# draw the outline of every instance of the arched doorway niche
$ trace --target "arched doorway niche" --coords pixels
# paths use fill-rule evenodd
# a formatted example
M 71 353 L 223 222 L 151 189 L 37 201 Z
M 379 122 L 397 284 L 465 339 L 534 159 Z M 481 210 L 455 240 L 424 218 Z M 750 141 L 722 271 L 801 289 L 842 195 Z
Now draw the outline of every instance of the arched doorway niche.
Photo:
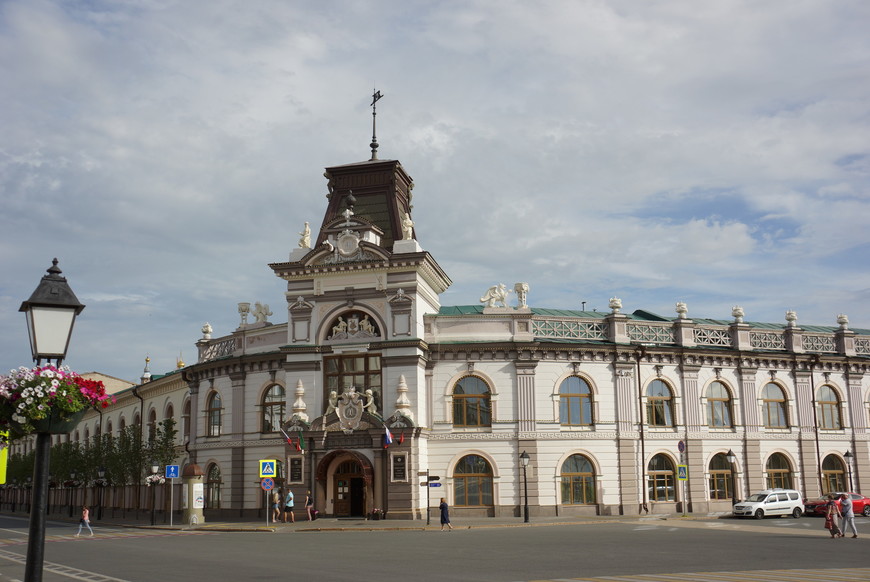
M 324 514 L 336 517 L 364 517 L 374 509 L 373 466 L 370 460 L 362 453 L 346 450 L 337 450 L 329 453 L 318 463 L 316 474 L 318 490 L 315 494 L 315 505 L 323 510 Z

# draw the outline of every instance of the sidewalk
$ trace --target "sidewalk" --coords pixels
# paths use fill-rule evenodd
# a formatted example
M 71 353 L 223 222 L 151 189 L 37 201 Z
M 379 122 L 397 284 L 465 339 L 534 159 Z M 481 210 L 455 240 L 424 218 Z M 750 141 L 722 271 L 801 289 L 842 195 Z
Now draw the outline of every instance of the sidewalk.
M 102 520 L 96 520 L 92 514 L 91 524 L 94 528 L 107 527 L 119 527 L 187 531 L 195 530 L 237 532 L 295 532 L 409 530 L 417 531 L 440 530 L 439 516 L 432 516 L 428 525 L 425 520 L 367 520 L 363 518 L 320 518 L 314 521 L 298 520 L 294 523 L 267 523 L 266 518 L 259 519 L 243 518 L 234 519 L 225 517 L 216 521 L 210 521 L 193 526 L 181 522 L 181 516 L 174 516 L 172 526 L 162 513 L 158 515 L 154 526 L 150 525 L 150 514 L 144 510 L 137 513 L 130 511 L 125 515 L 104 515 Z M 510 527 L 532 527 L 605 523 L 617 521 L 652 521 L 706 519 L 731 516 L 709 514 L 699 515 L 663 514 L 665 515 L 619 516 L 553 516 L 531 517 L 529 523 L 525 523 L 522 517 L 452 517 L 451 522 L 455 529 L 474 529 Z M 53 513 L 47 516 L 48 521 L 78 523 L 78 518 L 70 518 L 66 515 Z M 28 514 L 1 512 L 5 515 L 28 518 Z

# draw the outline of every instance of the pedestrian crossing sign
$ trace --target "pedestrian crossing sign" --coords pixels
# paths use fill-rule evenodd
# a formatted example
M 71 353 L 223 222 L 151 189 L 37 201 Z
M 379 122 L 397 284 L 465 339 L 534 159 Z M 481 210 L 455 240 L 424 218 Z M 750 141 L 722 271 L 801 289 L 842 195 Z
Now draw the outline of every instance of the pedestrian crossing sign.
M 259 474 L 260 478 L 271 477 L 276 477 L 277 475 L 276 471 L 277 461 L 275 460 L 259 460 Z
M 680 481 L 686 481 L 688 478 L 688 470 L 687 465 L 678 465 L 678 472 L 677 479 Z

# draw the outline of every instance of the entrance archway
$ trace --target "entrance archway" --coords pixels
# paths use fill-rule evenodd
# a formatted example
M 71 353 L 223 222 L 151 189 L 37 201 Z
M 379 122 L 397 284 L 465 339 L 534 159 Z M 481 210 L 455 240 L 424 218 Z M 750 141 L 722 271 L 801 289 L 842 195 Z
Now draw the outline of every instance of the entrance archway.
M 355 451 L 340 450 L 329 452 L 317 465 L 317 481 L 325 496 L 325 505 L 326 511 L 336 517 L 361 517 L 367 514 L 373 501 L 373 468 L 371 462 L 363 455 Z

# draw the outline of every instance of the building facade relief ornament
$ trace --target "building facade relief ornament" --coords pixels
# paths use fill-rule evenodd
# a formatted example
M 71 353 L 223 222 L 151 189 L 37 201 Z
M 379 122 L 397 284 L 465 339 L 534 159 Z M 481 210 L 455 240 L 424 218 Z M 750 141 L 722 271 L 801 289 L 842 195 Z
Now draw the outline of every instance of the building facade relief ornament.
M 609 301 L 609 307 L 613 314 L 618 314 L 623 307 L 621 299 L 617 297 L 612 297 Z
M 485 307 L 496 307 L 499 303 L 501 307 L 508 308 L 506 301 L 509 292 L 504 284 L 500 283 L 489 288 L 486 292 L 480 299 L 481 302 L 485 303 Z
M 849 322 L 848 316 L 844 314 L 839 314 L 837 317 L 837 322 L 841 330 L 849 330 L 848 326 Z
M 240 326 L 245 326 L 248 322 L 248 316 L 250 313 L 250 302 L 239 302 L 238 305 L 238 312 L 240 315 L 241 320 L 240 322 Z
M 529 283 L 523 282 L 517 282 L 514 286 L 514 290 L 517 296 L 518 303 L 517 306 L 518 309 L 527 309 L 527 295 L 530 289 Z
M 304 401 L 304 386 L 300 377 L 297 382 L 295 393 L 296 398 L 293 404 L 293 409 L 292 419 L 298 419 L 306 423 L 310 420 L 306 412 L 307 407 Z
M 342 431 L 348 434 L 359 428 L 364 409 L 363 396 L 356 392 L 355 386 L 348 386 L 338 398 L 337 406 L 335 410 L 339 419 L 339 425 Z
M 408 397 L 408 389 L 405 376 L 402 374 L 399 379 L 397 390 L 398 395 L 396 402 L 396 408 L 394 412 L 394 417 L 402 416 L 413 421 L 413 413 L 411 409 L 411 403 Z
M 268 317 L 274 314 L 270 311 L 269 304 L 263 304 L 259 302 L 255 302 L 254 310 L 251 312 L 255 319 L 255 323 L 268 323 Z
M 402 240 L 411 240 L 412 236 L 414 223 L 411 218 L 409 213 L 405 211 L 402 223 Z
M 309 222 L 305 222 L 303 230 L 299 233 L 300 237 L 298 244 L 299 248 L 307 249 L 311 247 L 311 232 Z
M 332 324 L 332 334 L 326 339 L 331 340 L 364 339 L 380 337 L 380 331 L 374 322 L 370 319 L 368 314 L 356 312 L 345 313 L 337 317 Z
M 688 310 L 686 302 L 677 302 L 675 306 L 675 310 L 678 316 L 678 319 L 687 319 Z

